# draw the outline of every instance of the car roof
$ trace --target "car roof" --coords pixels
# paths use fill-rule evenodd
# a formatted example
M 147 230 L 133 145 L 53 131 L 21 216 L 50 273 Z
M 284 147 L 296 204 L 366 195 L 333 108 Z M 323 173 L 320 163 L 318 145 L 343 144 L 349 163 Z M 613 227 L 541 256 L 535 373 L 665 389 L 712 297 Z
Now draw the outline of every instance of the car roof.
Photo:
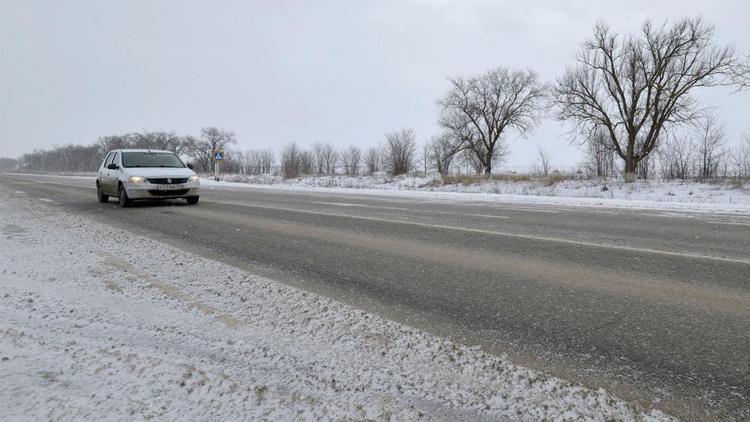
M 111 151 L 112 152 L 142 152 L 161 153 L 165 153 L 174 154 L 174 152 L 166 150 L 148 149 L 116 149 Z

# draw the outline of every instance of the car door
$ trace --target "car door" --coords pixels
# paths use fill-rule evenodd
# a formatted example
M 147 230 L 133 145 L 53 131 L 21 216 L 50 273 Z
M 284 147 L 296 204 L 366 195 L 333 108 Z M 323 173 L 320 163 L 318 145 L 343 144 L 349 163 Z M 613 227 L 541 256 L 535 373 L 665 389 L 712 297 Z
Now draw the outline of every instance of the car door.
M 117 182 L 119 173 L 119 169 L 109 169 L 110 164 L 115 164 L 119 166 L 119 152 L 114 152 L 110 158 L 105 164 L 103 180 L 103 188 L 105 192 L 109 195 L 117 195 Z
M 111 160 L 115 152 L 110 152 L 105 158 L 102 163 L 98 171 L 98 181 L 104 194 L 108 194 L 107 181 L 106 182 L 107 176 L 107 171 L 108 171 L 107 167 Z

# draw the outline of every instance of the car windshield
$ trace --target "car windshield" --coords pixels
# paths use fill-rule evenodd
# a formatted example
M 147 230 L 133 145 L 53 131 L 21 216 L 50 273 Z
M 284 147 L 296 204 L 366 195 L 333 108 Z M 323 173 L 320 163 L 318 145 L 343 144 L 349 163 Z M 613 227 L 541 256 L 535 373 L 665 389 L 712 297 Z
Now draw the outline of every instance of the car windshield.
M 141 152 L 123 152 L 122 157 L 122 161 L 123 167 L 161 167 L 180 168 L 185 167 L 183 163 L 178 157 L 173 154 L 169 153 Z

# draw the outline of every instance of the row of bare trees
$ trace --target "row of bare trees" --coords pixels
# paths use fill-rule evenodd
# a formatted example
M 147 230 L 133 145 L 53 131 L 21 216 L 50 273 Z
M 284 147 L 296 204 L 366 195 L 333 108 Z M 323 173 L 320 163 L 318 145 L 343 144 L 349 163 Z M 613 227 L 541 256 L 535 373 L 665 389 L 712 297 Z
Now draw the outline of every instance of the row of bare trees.
M 13 170 L 17 169 L 19 164 L 18 160 L 13 158 L 0 157 L 0 171 L 4 171 Z
M 200 137 L 189 136 L 180 136 L 172 131 L 146 131 L 121 135 L 113 135 L 101 137 L 94 144 L 86 146 L 71 144 L 59 146 L 44 150 L 38 150 L 22 155 L 18 161 L 18 168 L 29 171 L 83 172 L 96 170 L 104 156 L 113 149 L 134 148 L 143 149 L 166 150 L 174 152 L 179 155 L 188 156 L 200 171 L 207 171 L 212 169 L 212 161 L 211 152 L 236 143 L 234 133 L 213 127 L 202 128 Z M 270 163 L 264 169 L 270 169 Z
M 394 175 L 406 174 L 416 170 L 416 135 L 412 129 L 401 129 L 385 135 L 386 141 L 384 146 L 373 146 L 363 151 L 359 146 L 353 145 L 337 150 L 332 144 L 315 143 L 311 150 L 302 149 L 295 143 L 288 144 L 282 150 L 280 159 L 281 167 L 281 173 L 288 178 L 298 177 L 304 175 L 327 175 L 342 174 L 350 176 L 371 175 L 382 171 L 386 171 Z
M 612 170 L 614 157 L 621 159 L 624 174 L 629 181 L 646 172 L 649 159 L 654 152 L 672 150 L 676 131 L 689 126 L 698 126 L 704 148 L 700 169 L 702 178 L 716 174 L 718 163 L 713 139 L 718 135 L 700 127 L 702 121 L 714 118 L 704 114 L 693 94 L 700 88 L 720 86 L 748 87 L 749 66 L 739 58 L 731 46 L 719 46 L 714 43 L 714 27 L 699 18 L 686 18 L 671 24 L 658 25 L 648 20 L 638 34 L 618 34 L 605 25 L 596 25 L 592 39 L 585 41 L 575 63 L 553 85 L 543 84 L 533 70 L 512 70 L 501 67 L 470 78 L 457 77 L 450 79 L 451 86 L 446 96 L 438 101 L 441 111 L 439 122 L 446 132 L 437 143 L 450 156 L 467 150 L 489 176 L 494 164 L 505 150 L 505 140 L 511 133 L 521 137 L 538 125 L 547 108 L 556 107 L 556 118 L 571 125 L 572 137 L 585 145 L 596 175 Z M 539 153 L 543 168 L 548 171 L 549 158 L 544 151 Z

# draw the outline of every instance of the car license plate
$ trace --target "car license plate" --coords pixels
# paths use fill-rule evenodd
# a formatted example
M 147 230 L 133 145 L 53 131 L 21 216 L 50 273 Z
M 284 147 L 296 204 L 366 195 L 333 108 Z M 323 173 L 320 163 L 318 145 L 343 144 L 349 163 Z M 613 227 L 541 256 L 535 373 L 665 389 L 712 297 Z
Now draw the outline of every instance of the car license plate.
M 159 185 L 158 188 L 160 190 L 178 190 L 183 188 L 183 185 L 173 184 L 169 184 L 171 185 Z

